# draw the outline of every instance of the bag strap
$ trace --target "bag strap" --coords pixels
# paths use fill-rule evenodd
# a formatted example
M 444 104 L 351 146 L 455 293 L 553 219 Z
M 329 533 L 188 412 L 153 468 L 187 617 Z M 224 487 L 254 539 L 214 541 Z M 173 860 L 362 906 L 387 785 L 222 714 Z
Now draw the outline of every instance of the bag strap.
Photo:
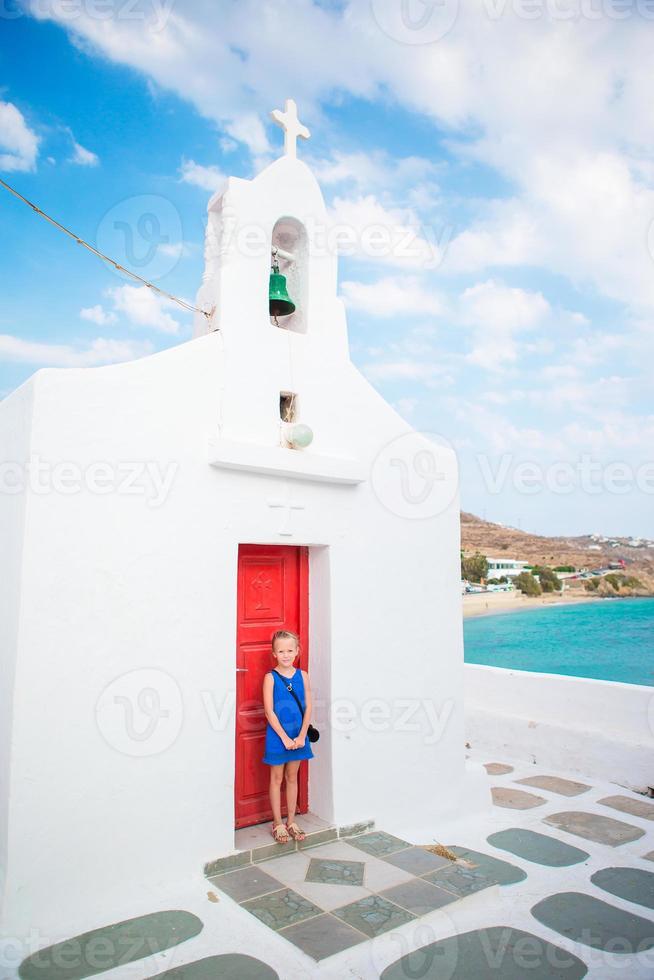
M 304 718 L 305 711 L 297 695 L 293 689 L 291 684 L 288 678 L 284 678 L 276 669 L 272 668 L 272 672 L 276 674 L 284 681 L 289 681 L 285 685 L 286 689 L 292 694 L 296 701 Z

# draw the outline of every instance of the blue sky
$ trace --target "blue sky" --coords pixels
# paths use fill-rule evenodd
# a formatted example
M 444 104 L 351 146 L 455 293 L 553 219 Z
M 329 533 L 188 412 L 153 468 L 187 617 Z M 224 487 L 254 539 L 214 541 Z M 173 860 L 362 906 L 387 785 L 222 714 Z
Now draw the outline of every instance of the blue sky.
M 392 0 L 237 2 L 91 0 L 3 2 L 0 20 L 0 176 L 80 235 L 157 285 L 192 302 L 200 281 L 206 201 L 225 173 L 250 178 L 280 153 L 281 135 L 268 113 L 293 96 L 313 137 L 299 149 L 319 178 L 333 220 L 359 231 L 377 222 L 411 240 L 411 256 L 357 254 L 340 258 L 339 287 L 347 306 L 352 360 L 415 428 L 449 439 L 460 455 L 462 507 L 498 521 L 553 535 L 592 532 L 654 536 L 654 414 L 651 391 L 654 295 L 654 168 L 651 129 L 653 19 L 638 2 L 619 18 L 610 2 L 553 7 L 489 0 L 471 6 Z M 191 315 L 142 291 L 0 189 L 3 261 L 0 265 L 0 398 L 43 366 L 89 366 L 132 359 L 191 338 Z

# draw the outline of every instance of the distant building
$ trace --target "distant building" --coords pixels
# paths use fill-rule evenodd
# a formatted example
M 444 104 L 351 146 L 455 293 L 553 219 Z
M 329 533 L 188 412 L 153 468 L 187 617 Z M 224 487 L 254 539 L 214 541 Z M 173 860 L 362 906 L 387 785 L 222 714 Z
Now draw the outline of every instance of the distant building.
M 505 558 L 495 558 L 487 557 L 488 568 L 487 579 L 506 577 L 515 577 L 525 570 L 528 564 L 527 562 Z

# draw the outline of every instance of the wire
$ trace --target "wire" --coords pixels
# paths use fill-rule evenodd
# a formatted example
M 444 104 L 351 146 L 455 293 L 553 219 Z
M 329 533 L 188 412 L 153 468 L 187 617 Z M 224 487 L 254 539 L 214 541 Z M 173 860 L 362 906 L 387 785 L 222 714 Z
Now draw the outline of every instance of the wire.
M 215 307 L 209 311 L 203 310 L 171 294 L 127 269 L 114 260 L 102 253 L 87 242 L 61 224 L 27 199 L 2 179 L 0 177 L 0 184 L 25 203 L 34 211 L 75 240 L 78 244 L 82 245 L 94 254 L 142 284 L 173 301 L 188 311 L 202 313 L 210 322 L 215 311 Z

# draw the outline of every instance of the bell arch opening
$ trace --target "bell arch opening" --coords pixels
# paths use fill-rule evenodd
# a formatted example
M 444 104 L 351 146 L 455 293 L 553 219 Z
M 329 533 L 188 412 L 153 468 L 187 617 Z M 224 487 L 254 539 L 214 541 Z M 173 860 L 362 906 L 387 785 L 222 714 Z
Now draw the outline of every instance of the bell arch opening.
M 305 226 L 294 217 L 285 216 L 278 219 L 273 228 L 271 239 L 271 270 L 276 264 L 280 275 L 285 278 L 286 294 L 295 308 L 289 315 L 278 313 L 276 317 L 270 309 L 270 323 L 276 327 L 306 333 L 308 322 L 308 238 Z M 284 286 L 278 278 L 271 282 L 274 288 L 276 297 L 281 295 L 279 291 Z M 284 307 L 284 302 L 277 300 L 277 307 Z

